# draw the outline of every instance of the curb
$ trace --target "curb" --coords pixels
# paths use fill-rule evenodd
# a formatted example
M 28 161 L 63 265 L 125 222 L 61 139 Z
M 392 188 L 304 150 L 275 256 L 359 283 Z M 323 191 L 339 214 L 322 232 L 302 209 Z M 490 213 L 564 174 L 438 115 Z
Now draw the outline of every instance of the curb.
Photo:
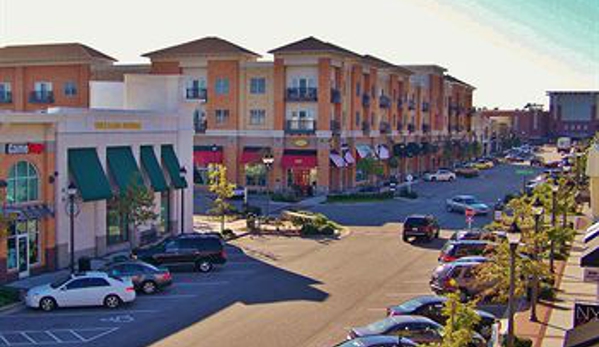
M 23 304 L 21 301 L 17 301 L 17 302 L 0 307 L 0 313 L 6 313 L 6 312 L 14 309 L 22 305 Z

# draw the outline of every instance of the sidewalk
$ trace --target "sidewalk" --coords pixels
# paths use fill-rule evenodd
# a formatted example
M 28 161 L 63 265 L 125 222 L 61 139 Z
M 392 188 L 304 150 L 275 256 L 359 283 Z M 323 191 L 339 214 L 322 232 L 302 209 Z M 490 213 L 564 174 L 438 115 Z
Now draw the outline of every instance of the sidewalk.
M 564 262 L 556 262 L 557 273 L 563 272 L 563 276 L 558 276 L 558 292 L 556 300 L 552 302 L 543 302 L 537 306 L 537 315 L 541 323 L 530 322 L 530 309 L 516 314 L 516 332 L 517 336 L 532 338 L 534 347 L 562 347 L 564 343 L 566 332 L 573 327 L 573 310 L 575 302 L 588 300 L 593 301 L 597 299 L 597 284 L 582 282 L 583 270 L 580 266 L 580 259 L 585 249 L 583 239 L 586 222 L 582 222 L 578 227 L 578 232 L 572 245 L 572 249 L 568 260 Z

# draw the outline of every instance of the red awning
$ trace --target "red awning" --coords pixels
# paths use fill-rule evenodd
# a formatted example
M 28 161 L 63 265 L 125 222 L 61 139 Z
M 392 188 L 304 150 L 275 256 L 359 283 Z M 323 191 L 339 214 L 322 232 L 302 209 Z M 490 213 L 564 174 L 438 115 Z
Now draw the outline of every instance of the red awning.
M 261 163 L 262 157 L 261 152 L 259 151 L 244 150 L 241 157 L 241 163 L 244 164 L 252 164 Z
M 205 167 L 211 164 L 223 164 L 223 155 L 222 151 L 194 151 L 194 164 L 199 167 Z
M 313 168 L 317 166 L 317 155 L 285 154 L 284 153 L 281 164 L 283 168 Z

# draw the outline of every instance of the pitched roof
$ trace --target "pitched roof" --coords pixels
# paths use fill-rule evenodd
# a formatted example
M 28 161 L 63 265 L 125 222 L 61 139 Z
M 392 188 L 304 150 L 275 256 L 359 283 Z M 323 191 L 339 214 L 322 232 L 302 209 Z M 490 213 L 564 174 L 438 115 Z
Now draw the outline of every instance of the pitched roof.
M 360 58 L 363 56 L 349 50 L 325 41 L 320 40 L 314 37 L 310 36 L 301 40 L 279 47 L 269 51 L 269 53 L 273 54 L 282 53 L 302 53 L 306 52 L 313 53 L 336 53 L 350 56 Z
M 124 81 L 124 75 L 129 74 L 149 74 L 152 67 L 148 64 L 128 64 L 126 65 L 111 65 L 106 67 L 96 68 L 92 70 L 92 75 L 91 79 L 95 81 Z
M 442 74 L 447 71 L 447 69 L 441 66 L 433 64 L 420 64 L 418 65 L 401 65 L 401 66 L 414 72 L 414 73 L 418 73 L 435 72 L 439 74 Z
M 23 45 L 7 46 L 0 48 L 0 64 L 17 64 L 55 62 L 78 61 L 90 62 L 97 59 L 115 62 L 116 59 L 90 47 L 80 43 L 58 43 L 56 44 L 45 44 Z
M 216 37 L 207 37 L 173 46 L 162 49 L 144 54 L 141 56 L 150 58 L 159 57 L 170 57 L 193 56 L 213 55 L 222 54 L 242 54 L 251 55 L 256 57 L 260 57 L 260 55 L 226 40 Z
M 461 84 L 471 88 L 473 88 L 475 87 L 471 85 L 454 77 L 450 75 L 445 75 L 444 78 L 445 79 L 451 82 Z
M 413 71 L 410 70 L 405 68 L 398 65 L 393 64 L 379 58 L 369 55 L 364 55 L 363 58 L 364 61 L 380 68 L 393 69 L 397 70 L 404 74 L 408 75 L 412 75 Z

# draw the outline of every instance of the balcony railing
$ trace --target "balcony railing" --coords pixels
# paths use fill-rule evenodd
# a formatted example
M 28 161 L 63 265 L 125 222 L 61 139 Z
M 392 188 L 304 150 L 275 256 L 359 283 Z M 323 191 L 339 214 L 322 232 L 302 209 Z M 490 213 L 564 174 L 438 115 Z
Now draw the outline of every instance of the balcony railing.
M 422 111 L 425 112 L 429 112 L 430 108 L 430 104 L 427 102 L 423 102 L 422 105 Z
M 331 120 L 330 123 L 330 129 L 333 135 L 340 135 L 341 131 L 341 125 L 340 121 L 336 120 Z
M 379 127 L 379 131 L 383 134 L 390 134 L 391 132 L 391 125 L 387 122 L 383 122 L 385 121 L 381 122 L 380 121 Z
M 46 103 L 44 104 L 54 103 L 54 95 L 52 91 L 34 91 L 30 93 L 29 102 L 32 103 Z
M 362 124 L 362 131 L 365 133 L 370 133 L 371 127 L 370 123 L 367 121 L 363 121 Z
M 187 88 L 186 91 L 186 99 L 191 100 L 196 100 L 207 101 L 207 89 L 203 88 Z
M 371 99 L 370 95 L 365 93 L 365 94 L 362 95 L 362 101 L 363 107 L 369 107 L 371 103 Z
M 207 129 L 207 121 L 205 120 L 199 120 L 194 122 L 194 128 L 196 133 L 205 133 Z
M 402 132 L 404 127 L 402 123 L 398 123 L 397 126 L 397 131 Z
M 415 127 L 414 124 L 408 124 L 407 127 L 407 129 L 409 133 L 413 133 L 415 131 Z
M 411 110 L 415 110 L 415 101 L 413 100 L 409 100 L 408 103 L 408 109 Z
M 424 133 L 428 133 L 430 130 L 430 126 L 427 124 L 423 124 L 422 127 L 422 132 Z
M 391 100 L 388 96 L 384 95 L 381 95 L 379 99 L 379 107 L 382 108 L 390 108 L 391 106 Z
M 397 102 L 397 107 L 399 111 L 401 111 L 403 107 L 403 102 L 401 98 L 399 98 Z
M 301 102 L 303 101 L 314 102 L 318 100 L 318 92 L 317 88 L 287 88 L 286 93 L 286 100 L 289 101 Z
M 341 102 L 341 94 L 340 90 L 335 88 L 331 88 L 331 103 L 338 104 L 342 103 Z
M 292 134 L 311 134 L 315 133 L 316 129 L 316 120 L 310 119 L 297 119 L 293 120 L 286 120 L 286 132 Z
M 0 94 L 0 103 L 12 103 L 12 93 L 10 92 L 6 92 L 6 91 L 2 94 Z

